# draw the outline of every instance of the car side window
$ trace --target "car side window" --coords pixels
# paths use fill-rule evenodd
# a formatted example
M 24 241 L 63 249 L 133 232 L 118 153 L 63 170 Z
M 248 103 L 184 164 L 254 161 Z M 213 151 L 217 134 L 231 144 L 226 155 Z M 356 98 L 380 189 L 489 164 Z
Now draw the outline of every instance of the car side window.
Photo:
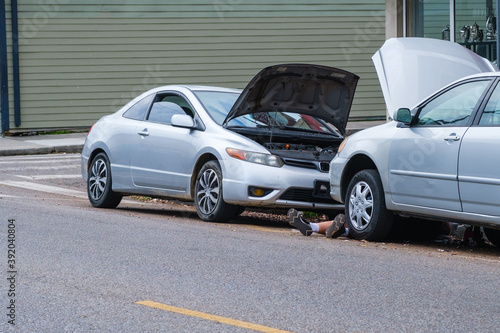
M 490 98 L 480 118 L 479 125 L 492 126 L 500 126 L 500 83 L 495 89 Z
M 184 110 L 185 114 L 189 115 L 194 118 L 194 112 L 193 112 L 191 107 L 187 101 L 182 97 L 177 95 L 166 95 L 161 97 L 161 101 L 174 103 L 178 105 Z
M 154 94 L 152 94 L 147 96 L 140 100 L 126 111 L 123 115 L 123 117 L 130 119 L 139 120 L 144 120 L 146 114 L 148 110 L 150 104 L 154 96 Z
M 167 94 L 159 94 L 155 99 L 152 106 L 148 117 L 148 121 L 164 124 L 171 124 L 171 119 L 174 114 L 186 114 L 193 117 L 193 112 L 190 106 L 186 100 L 182 97 L 177 95 Z
M 476 106 L 480 98 L 491 80 L 482 80 L 480 81 L 470 81 L 454 87 L 435 98 L 421 108 L 415 126 L 463 126 L 467 125 Z

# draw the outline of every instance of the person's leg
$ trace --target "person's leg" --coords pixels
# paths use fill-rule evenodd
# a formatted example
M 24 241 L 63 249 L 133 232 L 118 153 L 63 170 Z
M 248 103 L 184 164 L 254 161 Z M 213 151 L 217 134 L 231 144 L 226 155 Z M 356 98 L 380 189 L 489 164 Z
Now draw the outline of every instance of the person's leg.
M 310 236 L 313 232 L 312 228 L 311 227 L 308 222 L 303 220 L 302 217 L 302 213 L 292 208 L 288 211 L 287 216 L 288 220 L 290 225 L 291 225 L 296 228 L 305 236 Z
M 328 238 L 338 237 L 339 236 L 346 233 L 345 222 L 345 218 L 343 214 L 337 215 L 334 220 L 330 221 L 318 222 L 320 223 L 309 222 L 303 219 L 302 213 L 292 208 L 289 210 L 287 215 L 289 223 L 296 228 L 305 236 L 309 236 L 314 232 L 325 235 Z
M 331 227 L 333 223 L 333 221 L 324 221 L 324 222 L 313 223 L 315 224 L 317 225 L 318 229 L 319 230 L 315 232 L 325 235 L 329 227 Z M 312 223 L 310 223 L 310 224 L 314 224 Z
M 341 236 L 339 235 L 347 234 L 348 230 L 347 230 L 345 222 L 346 222 L 344 214 L 338 214 L 334 219 L 331 224 L 326 230 L 324 235 L 328 238 L 333 238 Z

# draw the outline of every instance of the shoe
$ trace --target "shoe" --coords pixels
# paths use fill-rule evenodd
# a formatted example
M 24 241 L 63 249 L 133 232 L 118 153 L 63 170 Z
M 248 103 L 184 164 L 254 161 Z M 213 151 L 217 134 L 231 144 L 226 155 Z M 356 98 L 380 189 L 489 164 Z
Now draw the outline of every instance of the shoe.
M 334 219 L 331 225 L 327 229 L 325 234 L 326 238 L 336 238 L 340 236 L 345 233 L 346 229 L 344 226 L 345 224 L 345 215 L 343 214 L 338 214 Z
M 312 229 L 307 221 L 303 220 L 302 215 L 302 213 L 292 208 L 288 211 L 287 215 L 290 226 L 291 225 L 297 229 L 305 236 L 309 236 L 313 233 Z

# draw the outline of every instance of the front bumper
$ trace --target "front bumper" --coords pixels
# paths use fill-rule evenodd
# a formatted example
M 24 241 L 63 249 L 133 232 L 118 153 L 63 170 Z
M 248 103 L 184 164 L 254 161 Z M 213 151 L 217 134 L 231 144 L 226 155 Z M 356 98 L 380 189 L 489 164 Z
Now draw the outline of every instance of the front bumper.
M 233 204 L 246 206 L 290 208 L 336 210 L 343 209 L 343 205 L 331 199 L 328 188 L 329 180 L 328 173 L 286 165 L 279 168 L 232 159 L 225 159 L 223 163 L 223 191 L 224 201 Z M 256 187 L 268 190 L 266 194 L 260 197 L 254 196 L 249 193 L 250 187 Z
M 344 171 L 345 167 L 347 163 L 347 159 L 337 156 L 331 161 L 330 166 L 329 176 L 330 186 L 330 194 L 333 199 L 334 200 L 340 203 L 344 203 L 344 198 L 343 198 L 341 185 L 342 175 Z

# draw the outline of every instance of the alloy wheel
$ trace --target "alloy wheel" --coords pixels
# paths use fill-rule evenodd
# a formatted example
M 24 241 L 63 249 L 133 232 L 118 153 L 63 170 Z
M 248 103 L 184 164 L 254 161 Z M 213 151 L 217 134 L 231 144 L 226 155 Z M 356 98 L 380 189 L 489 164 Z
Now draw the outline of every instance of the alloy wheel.
M 211 214 L 216 208 L 219 200 L 220 194 L 220 181 L 218 176 L 214 169 L 207 169 L 200 177 L 197 189 L 197 197 L 199 208 L 203 214 Z
M 99 200 L 103 196 L 107 182 L 108 176 L 108 172 L 107 167 L 105 161 L 101 159 L 97 159 L 92 165 L 90 169 L 89 180 L 89 192 L 93 200 Z
M 367 228 L 370 223 L 372 219 L 373 213 L 373 196 L 372 191 L 368 184 L 363 181 L 359 181 L 353 188 L 350 195 L 349 202 L 349 214 L 350 220 L 354 228 L 358 230 L 363 230 Z

